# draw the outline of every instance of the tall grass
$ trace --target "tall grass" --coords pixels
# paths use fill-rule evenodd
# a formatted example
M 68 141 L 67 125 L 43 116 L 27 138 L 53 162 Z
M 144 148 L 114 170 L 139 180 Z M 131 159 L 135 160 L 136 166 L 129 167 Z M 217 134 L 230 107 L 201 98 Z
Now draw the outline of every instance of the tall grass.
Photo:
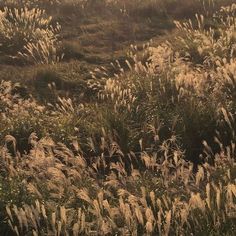
M 1 30 L 0 39 L 0 50 L 1 54 L 6 55 L 12 59 L 16 59 L 23 60 L 23 62 L 34 63 L 38 64 L 43 63 L 49 64 L 58 61 L 59 58 L 57 54 L 56 48 L 57 38 L 60 27 L 57 23 L 56 27 L 51 24 L 52 18 L 47 16 L 44 10 L 36 8 L 30 9 L 26 7 L 17 9 L 17 8 L 10 9 L 12 8 L 5 7 L 4 9 L 0 11 L 0 26 Z
M 104 67 L 91 73 L 92 77 L 87 86 L 96 94 L 96 104 L 76 103 L 73 99 L 58 97 L 55 104 L 41 104 L 31 96 L 25 97 L 20 95 L 20 85 L 4 81 L 0 82 L 0 144 L 0 232 L 4 235 L 166 235 L 235 235 L 236 211 L 236 149 L 235 70 L 236 66 L 235 49 L 235 4 L 228 7 L 223 7 L 215 13 L 209 26 L 203 15 L 196 15 L 197 21 L 175 22 L 180 32 L 180 37 L 155 46 L 150 43 L 140 48 L 132 45 L 125 68 L 117 61 L 113 66 L 116 73 L 111 78 Z M 55 89 L 54 84 L 49 84 L 50 89 Z

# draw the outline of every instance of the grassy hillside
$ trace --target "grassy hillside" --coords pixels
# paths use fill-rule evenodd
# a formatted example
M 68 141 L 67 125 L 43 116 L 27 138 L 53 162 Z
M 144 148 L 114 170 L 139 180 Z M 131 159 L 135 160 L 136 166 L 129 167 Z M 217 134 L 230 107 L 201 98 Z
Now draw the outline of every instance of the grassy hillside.
M 194 18 L 195 13 L 199 12 L 202 14 L 211 14 L 223 4 L 227 5 L 235 1 L 230 0 L 219 0 L 214 2 L 214 5 L 211 1 L 193 0 L 188 1 L 182 0 L 174 0 L 166 1 L 158 0 L 136 1 L 138 0 L 126 1 L 84 0 L 63 1 L 65 0 L 45 1 L 10 0 L 1 2 L 0 8 L 2 9 L 6 6 L 19 9 L 26 6 L 30 9 L 35 7 L 41 9 L 46 10 L 47 17 L 52 16 L 51 24 L 55 26 L 57 21 L 62 27 L 58 32 L 58 55 L 64 55 L 62 61 L 53 67 L 46 65 L 34 67 L 30 65 L 33 61 L 16 58 L 17 48 L 13 48 L 11 53 L 1 52 L 0 57 L 1 79 L 21 82 L 23 81 L 36 96 L 40 96 L 41 88 L 37 94 L 38 87 L 35 89 L 31 82 L 36 79 L 38 72 L 43 75 L 42 71 L 54 71 L 58 72 L 54 76 L 66 82 L 72 82 L 72 86 L 77 86 L 73 82 L 82 82 L 90 77 L 90 72 L 99 67 L 104 66 L 113 73 L 110 63 L 118 60 L 122 63 L 126 59 L 131 44 L 141 46 L 146 43 L 151 39 L 158 43 L 167 39 L 174 39 L 176 31 L 172 20 Z M 42 87 L 44 88 L 44 77 L 37 79 L 43 83 Z M 67 76 L 72 71 L 74 76 Z M 39 60 L 33 63 L 40 63 Z
M 0 235 L 192 235 L 236 235 L 236 230 L 236 91 L 236 3 L 232 0 L 141 0 L 46 0 L 8 0 L 0 2 Z

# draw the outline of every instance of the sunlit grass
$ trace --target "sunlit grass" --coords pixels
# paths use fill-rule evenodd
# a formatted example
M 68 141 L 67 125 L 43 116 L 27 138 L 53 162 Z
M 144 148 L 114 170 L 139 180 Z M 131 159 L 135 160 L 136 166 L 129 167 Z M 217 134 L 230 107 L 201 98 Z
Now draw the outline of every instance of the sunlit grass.
M 18 56 L 23 55 L 24 60 L 40 64 L 54 64 L 31 67 L 37 69 L 33 83 L 37 86 L 44 83 L 44 90 L 50 91 L 50 99 L 40 100 L 29 94 L 21 84 L 8 81 L 0 81 L 0 234 L 5 235 L 179 235 L 236 235 L 236 145 L 236 95 L 236 56 L 235 52 L 236 8 L 235 4 L 217 10 L 213 16 L 205 10 L 213 10 L 218 2 L 208 2 L 195 17 L 188 21 L 175 21 L 178 33 L 170 40 L 156 45 L 152 42 L 139 46 L 132 45 L 125 62 L 114 61 L 110 66 L 112 70 L 101 66 L 90 73 L 90 77 L 83 85 L 85 95 L 80 95 L 76 99 L 69 94 L 65 97 L 60 97 L 64 75 L 72 79 L 79 74 L 73 64 L 60 64 L 55 56 L 57 52 L 44 49 L 45 44 L 40 44 L 30 32 L 32 28 L 39 31 L 39 36 L 43 41 L 48 34 L 53 47 L 59 37 L 57 30 L 51 24 L 51 18 L 46 11 L 41 10 L 41 6 L 59 6 L 66 1 L 48 2 L 44 4 L 40 1 L 28 1 L 28 8 L 21 9 L 22 1 L 8 2 L 8 7 L 1 11 L 0 27 L 2 27 L 0 42 L 7 42 L 11 51 L 6 54 Z M 113 8 L 122 6 L 121 14 L 128 19 L 132 14 L 149 12 L 158 1 L 142 1 L 139 9 L 132 1 L 102 1 L 95 1 L 100 6 Z M 83 9 L 91 7 L 92 1 L 73 1 L 66 4 L 84 4 Z M 77 44 L 64 47 L 72 53 L 78 53 L 80 48 Z M 19 31 L 27 40 L 22 39 L 18 48 Z M 162 2 L 164 9 L 174 1 Z M 59 71 L 67 66 L 68 73 Z M 92 98 L 84 101 L 85 96 Z

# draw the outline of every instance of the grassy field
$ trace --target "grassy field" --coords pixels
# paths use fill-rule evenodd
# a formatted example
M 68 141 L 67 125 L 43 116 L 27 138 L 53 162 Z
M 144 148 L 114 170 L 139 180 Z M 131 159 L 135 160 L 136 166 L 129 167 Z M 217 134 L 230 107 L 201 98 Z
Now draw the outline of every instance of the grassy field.
M 0 235 L 53 235 L 57 236 L 72 235 L 223 235 L 236 235 L 236 23 L 236 2 L 232 0 L 44 0 L 7 0 L 0 2 Z
M 60 42 L 58 53 L 64 55 L 62 60 L 54 66 L 48 65 L 35 66 L 30 65 L 15 57 L 14 53 L 18 53 L 15 47 L 13 50 L 13 58 L 8 55 L 1 53 L 0 57 L 1 79 L 22 82 L 22 76 L 24 83 L 41 97 L 40 93 L 41 89 L 36 88 L 39 92 L 35 91 L 32 81 L 36 78 L 38 73 L 52 71 L 57 73 L 51 77 L 56 77 L 75 86 L 87 80 L 90 76 L 90 72 L 99 67 L 104 66 L 113 73 L 110 63 L 119 60 L 122 64 L 127 58 L 127 54 L 130 49 L 131 44 L 138 45 L 141 47 L 151 39 L 158 43 L 168 39 L 173 40 L 175 36 L 175 26 L 173 23 L 174 19 L 178 19 L 182 20 L 190 17 L 194 18 L 195 13 L 199 12 L 203 13 L 212 12 L 223 4 L 228 5 L 233 0 L 216 1 L 216 5 L 206 2 L 205 11 L 201 0 L 192 0 L 187 2 L 183 0 L 176 1 L 172 0 L 168 1 L 157 0 L 147 1 L 110 1 L 111 3 L 102 0 L 80 1 L 28 1 L 20 0 L 18 1 L 4 1 L 1 6 L 2 10 L 5 6 L 21 8 L 22 6 L 39 7 L 46 10 L 46 14 L 53 17 L 52 24 L 58 22 L 61 26 L 59 37 Z M 44 88 L 43 75 L 41 79 Z M 72 70 L 73 76 L 68 75 Z

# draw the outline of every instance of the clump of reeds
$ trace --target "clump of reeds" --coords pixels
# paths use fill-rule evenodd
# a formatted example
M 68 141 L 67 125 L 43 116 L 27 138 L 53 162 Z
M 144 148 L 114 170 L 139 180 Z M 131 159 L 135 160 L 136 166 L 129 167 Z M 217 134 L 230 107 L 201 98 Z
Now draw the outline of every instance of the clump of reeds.
M 0 27 L 1 31 L 0 36 L 0 53 L 9 57 L 13 59 L 23 60 L 24 62 L 40 64 L 45 63 L 47 64 L 56 62 L 61 58 L 57 54 L 57 48 L 58 34 L 60 27 L 57 23 L 54 27 L 51 22 L 53 18 L 46 15 L 45 10 L 34 8 L 30 9 L 26 7 L 24 8 L 10 8 L 6 7 L 0 11 Z

